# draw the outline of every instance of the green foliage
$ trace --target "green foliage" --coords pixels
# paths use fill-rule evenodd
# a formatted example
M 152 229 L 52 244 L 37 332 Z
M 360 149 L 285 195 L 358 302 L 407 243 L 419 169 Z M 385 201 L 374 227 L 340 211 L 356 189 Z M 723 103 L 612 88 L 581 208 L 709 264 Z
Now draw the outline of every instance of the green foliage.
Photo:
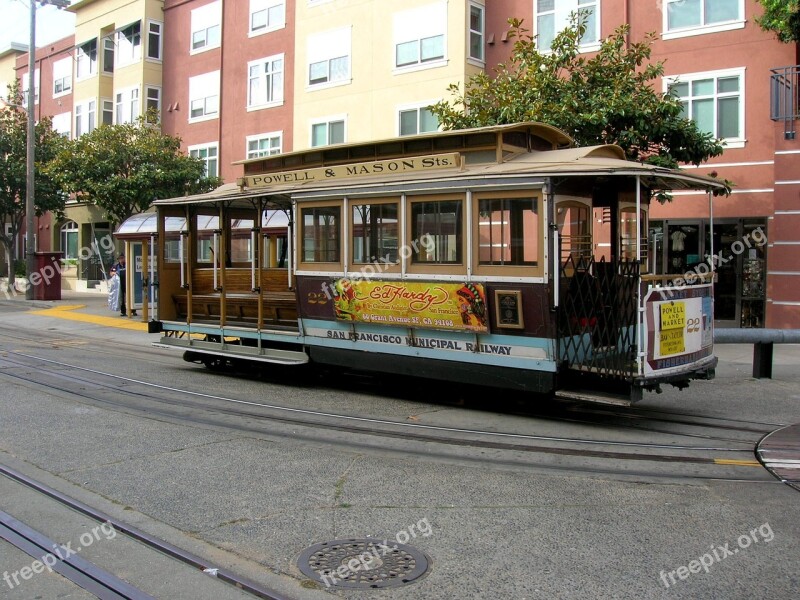
M 25 277 L 27 273 L 26 261 L 19 259 L 14 261 L 14 272 L 17 277 Z
M 764 10 L 763 15 L 755 17 L 756 22 L 766 31 L 771 31 L 775 33 L 780 41 L 787 43 L 800 41 L 800 0 L 758 0 Z
M 496 66 L 494 78 L 482 72 L 470 78 L 463 93 L 456 83 L 448 88 L 455 100 L 438 102 L 431 109 L 446 130 L 527 121 L 538 121 L 558 127 L 573 137 L 578 146 L 615 143 L 623 148 L 628 158 L 667 167 L 675 167 L 680 163 L 698 164 L 723 152 L 723 145 L 710 134 L 699 131 L 694 123 L 683 116 L 681 104 L 675 97 L 655 91 L 654 85 L 664 73 L 663 64 L 649 62 L 654 34 L 648 34 L 643 42 L 626 43 L 629 26 L 623 25 L 602 41 L 600 50 L 592 57 L 581 54 L 579 46 L 586 27 L 584 18 L 573 14 L 570 26 L 555 37 L 551 51 L 540 51 L 520 20 L 511 18 L 509 38 L 514 40 L 510 61 Z
M 57 156 L 51 167 L 52 172 L 58 174 L 66 190 L 102 208 L 110 220 L 120 223 L 133 214 L 147 210 L 155 199 L 174 197 L 190 193 L 210 191 L 219 185 L 219 178 L 205 177 L 203 160 L 185 155 L 181 150 L 179 138 L 162 134 L 158 127 L 152 126 L 153 115 L 148 115 L 133 123 L 101 126 L 73 141 Z
M 0 109 L 0 223 L 11 224 L 10 235 L 6 235 L 4 226 L 0 231 L 0 242 L 5 247 L 9 267 L 13 266 L 16 256 L 13 241 L 21 229 L 26 216 L 27 172 L 27 112 L 20 108 L 24 102 L 18 79 L 8 86 L 8 103 L 18 107 L 11 106 Z M 49 172 L 48 165 L 66 144 L 66 140 L 52 128 L 52 119 L 43 116 L 35 126 L 34 201 L 35 213 L 40 216 L 47 212 L 54 212 L 58 218 L 63 212 L 65 198 L 60 189 L 57 178 Z M 15 269 L 9 268 L 11 274 Z

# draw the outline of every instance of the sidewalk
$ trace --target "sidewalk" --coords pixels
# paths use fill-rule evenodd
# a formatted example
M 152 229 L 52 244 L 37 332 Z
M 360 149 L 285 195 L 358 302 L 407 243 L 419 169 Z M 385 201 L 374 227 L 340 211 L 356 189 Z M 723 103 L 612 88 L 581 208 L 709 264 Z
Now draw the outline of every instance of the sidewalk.
M 143 319 L 141 311 L 137 311 L 137 316 L 121 317 L 117 311 L 111 311 L 108 307 L 107 295 L 94 292 L 87 293 L 68 290 L 61 290 L 61 301 L 26 300 L 24 294 L 7 297 L 0 294 L 0 307 L 4 306 L 27 307 L 35 314 L 68 320 L 90 323 L 97 325 L 140 331 L 147 331 L 147 324 Z

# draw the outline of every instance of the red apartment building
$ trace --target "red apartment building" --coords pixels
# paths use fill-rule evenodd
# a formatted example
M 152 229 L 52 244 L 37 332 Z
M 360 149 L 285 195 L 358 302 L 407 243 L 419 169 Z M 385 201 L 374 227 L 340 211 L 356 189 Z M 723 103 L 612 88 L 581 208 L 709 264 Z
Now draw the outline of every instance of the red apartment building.
M 642 40 L 647 32 L 656 32 L 652 59 L 665 62 L 664 90 L 671 89 L 683 100 L 687 116 L 727 143 L 725 153 L 698 168 L 703 173 L 715 172 L 735 184 L 731 196 L 714 200 L 713 252 L 720 257 L 717 276 L 715 318 L 718 326 L 800 328 L 800 146 L 794 132 L 796 114 L 798 45 L 778 42 L 774 34 L 762 30 L 753 18 L 762 12 L 756 0 L 495 0 L 487 7 L 487 66 L 506 60 L 510 49 L 504 34 L 509 16 L 523 18 L 529 30 L 539 35 L 540 47 L 548 45 L 554 31 L 561 30 L 571 11 L 582 9 L 591 13 L 584 42 L 587 52 L 597 48 L 601 39 L 623 23 L 630 23 L 630 40 Z M 712 251 L 708 202 L 702 194 L 677 194 L 671 203 L 651 207 L 649 231 L 652 265 L 658 273 L 685 273 Z
M 165 37 L 164 42 L 162 125 L 166 133 L 180 136 L 187 151 L 206 160 L 207 172 L 232 183 L 241 173 L 241 168 L 232 164 L 236 161 L 292 150 L 293 63 L 294 49 L 294 0 L 281 1 L 257 0 L 246 2 L 223 2 L 219 0 L 166 0 L 164 4 Z
M 73 121 L 73 75 L 74 37 L 70 36 L 36 49 L 34 78 L 35 102 L 34 110 L 37 122 L 44 116 L 52 117 L 54 129 L 66 137 L 72 137 Z M 41 217 L 35 217 L 34 221 L 37 229 L 34 242 L 36 251 L 49 251 L 60 248 L 60 231 L 55 230 L 58 226 L 51 214 L 47 213 Z M 27 107 L 27 94 L 29 90 L 29 53 L 22 53 L 16 60 L 16 77 L 21 81 L 24 97 L 23 104 Z M 17 258 L 24 258 L 24 245 L 21 240 Z

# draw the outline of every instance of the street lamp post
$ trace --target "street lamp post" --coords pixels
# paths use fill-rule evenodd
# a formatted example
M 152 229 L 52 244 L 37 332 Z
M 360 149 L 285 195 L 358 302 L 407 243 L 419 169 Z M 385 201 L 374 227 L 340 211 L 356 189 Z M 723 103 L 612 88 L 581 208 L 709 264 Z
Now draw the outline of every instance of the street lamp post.
M 35 236 L 35 224 L 34 220 L 35 210 L 35 117 L 34 111 L 36 86 L 35 67 L 36 36 L 36 0 L 30 0 L 30 31 L 28 69 L 27 127 L 26 164 L 26 268 L 28 280 L 26 288 L 26 300 L 34 300 L 34 289 L 30 282 L 30 278 L 36 268 L 34 240 Z M 51 4 L 61 8 L 67 8 L 70 4 L 70 0 L 40 0 L 41 5 Z

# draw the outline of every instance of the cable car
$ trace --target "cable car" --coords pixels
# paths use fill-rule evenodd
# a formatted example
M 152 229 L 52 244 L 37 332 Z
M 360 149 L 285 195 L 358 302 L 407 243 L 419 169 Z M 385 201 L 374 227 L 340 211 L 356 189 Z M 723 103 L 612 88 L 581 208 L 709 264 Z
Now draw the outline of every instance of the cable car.
M 627 404 L 666 383 L 684 387 L 693 379 L 714 377 L 712 273 L 655 274 L 647 238 L 649 206 L 654 194 L 676 190 L 704 190 L 709 196 L 726 191 L 723 182 L 710 177 L 628 161 L 618 146 L 575 147 L 567 134 L 548 125 L 530 122 L 317 148 L 243 161 L 243 177 L 210 193 L 156 201 L 159 225 L 155 236 L 157 308 L 153 329 L 162 333 L 158 347 L 182 350 L 186 359 L 214 367 L 241 360 L 291 366 L 309 363 L 507 388 L 588 401 Z

